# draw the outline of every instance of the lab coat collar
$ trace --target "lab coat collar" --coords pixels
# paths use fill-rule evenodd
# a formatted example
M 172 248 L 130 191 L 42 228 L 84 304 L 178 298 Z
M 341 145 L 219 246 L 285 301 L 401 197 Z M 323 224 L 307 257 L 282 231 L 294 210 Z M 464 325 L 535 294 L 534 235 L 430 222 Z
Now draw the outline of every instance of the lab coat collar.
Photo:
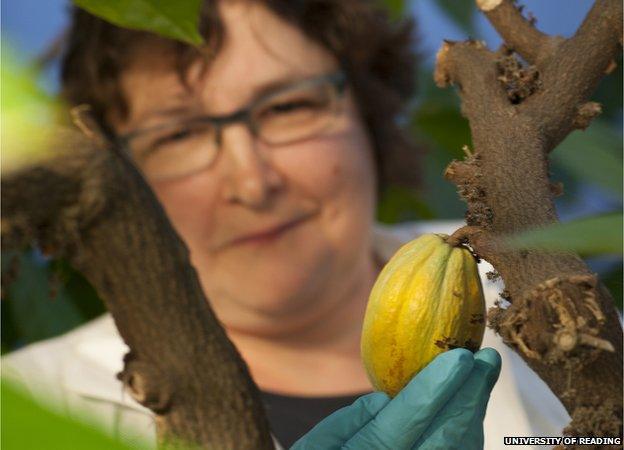
M 111 402 L 134 410 L 149 413 L 149 410 L 138 403 L 123 389 L 123 385 L 118 381 L 117 374 L 123 370 L 123 357 L 130 350 L 118 334 L 111 315 L 107 314 L 87 325 L 89 329 L 82 338 L 77 339 L 72 347 L 74 364 L 67 365 L 65 376 L 65 388 L 81 396 L 101 401 Z

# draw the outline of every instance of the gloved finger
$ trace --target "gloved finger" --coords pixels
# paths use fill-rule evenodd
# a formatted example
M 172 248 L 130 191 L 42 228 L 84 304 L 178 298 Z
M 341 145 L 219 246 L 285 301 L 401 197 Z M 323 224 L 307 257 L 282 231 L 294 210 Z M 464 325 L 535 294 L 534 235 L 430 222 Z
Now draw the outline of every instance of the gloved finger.
M 483 448 L 483 420 L 491 391 L 500 374 L 501 364 L 501 358 L 498 352 L 491 348 L 484 348 L 474 355 L 474 367 L 467 380 L 452 398 L 441 410 L 413 448 L 420 450 L 432 450 L 437 449 L 444 450 L 459 449 L 474 450 Z
M 489 402 L 491 392 L 500 375 L 501 363 L 500 354 L 492 355 L 494 349 L 481 349 L 484 353 L 483 355 L 475 354 L 475 358 L 478 356 L 486 359 L 489 355 L 491 358 L 490 362 L 498 367 L 491 381 L 487 395 L 484 395 L 476 409 L 473 421 L 466 434 L 463 438 L 463 442 L 477 442 L 480 437 L 482 444 L 477 448 L 482 449 L 483 447 L 483 421 L 486 414 L 487 406 Z M 469 447 L 473 449 L 478 447 Z M 489 354 L 485 354 L 486 350 Z
M 341 449 L 344 443 L 360 430 L 364 426 L 390 402 L 390 398 L 384 393 L 376 392 L 359 397 L 354 403 L 346 407 L 340 409 L 327 417 L 294 444 L 290 450 L 310 450 Z
M 427 366 L 413 378 L 403 390 L 346 444 L 344 448 L 354 450 L 373 449 L 377 450 L 386 449 L 396 450 L 411 449 L 414 443 L 429 425 L 439 411 L 457 391 L 466 380 L 471 372 L 474 364 L 473 354 L 465 349 L 455 349 L 439 355 Z

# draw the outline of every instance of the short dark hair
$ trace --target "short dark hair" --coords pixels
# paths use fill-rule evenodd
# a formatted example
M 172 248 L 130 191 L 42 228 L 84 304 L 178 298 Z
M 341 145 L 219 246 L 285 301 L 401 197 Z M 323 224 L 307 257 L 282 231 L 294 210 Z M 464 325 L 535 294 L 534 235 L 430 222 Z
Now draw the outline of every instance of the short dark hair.
M 405 113 L 409 101 L 415 93 L 416 61 L 413 20 L 391 20 L 375 0 L 259 0 L 277 15 L 301 29 L 308 37 L 322 45 L 337 58 L 346 74 L 375 150 L 380 187 L 391 185 L 416 186 L 419 178 L 419 154 L 409 135 L 399 122 Z M 127 114 L 127 106 L 119 82 L 119 76 L 139 47 L 149 41 L 171 48 L 176 56 L 178 69 L 183 79 L 188 65 L 200 56 L 213 55 L 219 50 L 223 37 L 223 25 L 218 14 L 217 0 L 205 0 L 202 7 L 199 26 L 206 43 L 203 49 L 141 31 L 120 28 L 78 8 L 74 8 L 72 22 L 62 63 L 62 95 L 70 105 L 89 104 L 96 120 L 106 129 L 111 129 L 105 118 L 113 111 L 123 117 Z

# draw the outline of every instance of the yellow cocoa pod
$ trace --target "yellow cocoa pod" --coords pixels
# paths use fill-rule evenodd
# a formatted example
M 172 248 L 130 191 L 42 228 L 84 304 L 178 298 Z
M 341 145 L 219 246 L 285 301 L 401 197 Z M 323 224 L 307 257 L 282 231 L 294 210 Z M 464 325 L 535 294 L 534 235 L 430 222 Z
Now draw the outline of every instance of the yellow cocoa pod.
M 361 342 L 361 354 L 368 375 L 375 389 L 385 392 L 392 397 L 398 393 L 412 377 L 427 365 L 437 355 L 452 348 L 463 347 L 475 351 L 481 346 L 485 325 L 485 303 L 476 260 L 469 250 L 463 247 L 454 247 L 446 243 L 447 236 L 442 234 L 425 234 L 401 247 L 382 270 L 371 292 L 364 321 Z

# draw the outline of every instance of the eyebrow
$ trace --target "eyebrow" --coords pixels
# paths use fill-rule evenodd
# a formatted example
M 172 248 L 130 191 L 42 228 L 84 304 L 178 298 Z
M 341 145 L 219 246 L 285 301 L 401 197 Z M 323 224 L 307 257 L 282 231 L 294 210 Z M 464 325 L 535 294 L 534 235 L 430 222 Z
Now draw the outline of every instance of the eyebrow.
M 163 117 L 178 116 L 189 112 L 194 108 L 189 108 L 189 105 L 179 105 L 177 106 L 168 107 L 163 109 L 151 111 L 141 117 L 144 121 L 147 119 L 151 119 L 155 117 Z
M 150 128 L 149 123 L 157 119 L 161 118 L 178 117 L 184 115 L 189 115 L 193 112 L 196 112 L 196 108 L 192 107 L 187 104 L 177 104 L 179 105 L 167 106 L 161 109 L 150 110 L 146 111 L 135 119 L 138 124 L 139 124 L 138 129 Z M 175 96 L 182 98 L 182 95 Z
M 254 86 L 250 98 L 246 102 L 237 109 L 244 108 L 252 104 L 259 99 L 269 95 L 289 85 L 294 84 L 309 79 L 322 76 L 324 72 L 319 74 L 300 74 L 288 73 Z M 186 105 L 178 105 L 167 107 L 163 109 L 151 111 L 143 115 L 140 119 L 141 122 L 145 123 L 157 118 L 178 117 L 182 115 L 191 115 L 191 113 L 198 113 L 197 109 Z M 176 97 L 183 98 L 186 94 L 178 95 Z M 145 129 L 145 126 L 141 126 L 140 129 Z
M 290 73 L 292 74 L 287 74 L 255 86 L 253 89 L 251 98 L 247 103 L 253 102 L 258 99 L 271 94 L 289 85 L 297 83 L 304 80 L 321 76 L 321 74 L 303 75 L 297 75 Z

